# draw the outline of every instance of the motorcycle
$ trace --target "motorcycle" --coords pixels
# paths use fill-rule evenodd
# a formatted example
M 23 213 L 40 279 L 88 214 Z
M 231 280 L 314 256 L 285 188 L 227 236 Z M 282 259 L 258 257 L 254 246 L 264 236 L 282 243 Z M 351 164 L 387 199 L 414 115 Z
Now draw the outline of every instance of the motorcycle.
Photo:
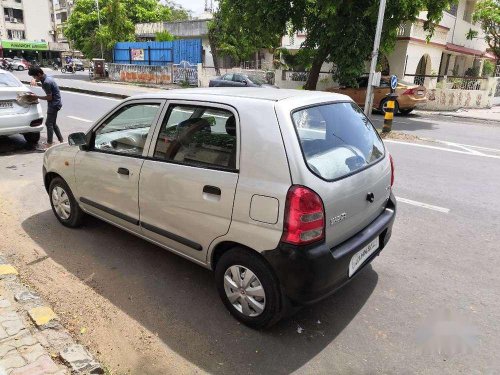
M 74 74 L 76 73 L 76 69 L 71 65 L 68 65 L 67 63 L 67 65 L 61 68 L 61 73 L 70 73 Z
M 0 63 L 0 67 L 1 69 L 9 71 L 13 71 L 14 69 L 12 64 L 5 60 L 1 60 Z

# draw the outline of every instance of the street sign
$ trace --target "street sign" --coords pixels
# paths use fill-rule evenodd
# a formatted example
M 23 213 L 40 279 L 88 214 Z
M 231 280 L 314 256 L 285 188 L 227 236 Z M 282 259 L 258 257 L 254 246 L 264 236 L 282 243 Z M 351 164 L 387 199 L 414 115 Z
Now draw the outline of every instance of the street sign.
M 395 90 L 397 86 L 398 82 L 397 76 L 396 75 L 392 75 L 391 78 L 390 83 L 392 91 L 393 90 Z

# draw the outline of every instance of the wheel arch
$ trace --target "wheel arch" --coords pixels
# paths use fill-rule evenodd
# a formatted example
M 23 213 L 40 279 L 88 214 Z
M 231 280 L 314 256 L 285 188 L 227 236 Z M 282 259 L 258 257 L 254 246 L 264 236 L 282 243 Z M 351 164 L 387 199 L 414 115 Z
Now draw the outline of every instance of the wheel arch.
M 44 185 L 47 192 L 48 194 L 49 190 L 50 184 L 53 179 L 58 177 L 64 180 L 64 178 L 60 175 L 54 172 L 47 172 L 44 178 Z
M 216 267 L 217 263 L 225 252 L 230 250 L 234 248 L 239 248 L 245 250 L 254 254 L 261 258 L 274 272 L 273 268 L 269 262 L 265 258 L 261 253 L 247 246 L 237 242 L 231 241 L 222 241 L 215 246 L 209 256 L 210 263 L 210 267 L 214 272 Z

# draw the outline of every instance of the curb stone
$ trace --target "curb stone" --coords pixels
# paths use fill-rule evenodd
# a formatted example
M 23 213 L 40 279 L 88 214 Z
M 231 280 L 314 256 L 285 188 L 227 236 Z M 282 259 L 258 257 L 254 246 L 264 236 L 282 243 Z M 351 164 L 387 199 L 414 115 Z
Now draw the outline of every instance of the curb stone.
M 98 96 L 114 98 L 119 99 L 125 99 L 129 97 L 129 95 L 113 93 L 107 92 L 90 90 L 86 89 L 82 89 L 68 86 L 59 86 L 59 89 L 63 91 L 73 92 L 91 95 L 94 96 Z M 30 81 L 22 80 L 20 81 L 25 84 L 30 84 Z
M 0 254 L 0 270 L 8 270 L 7 274 L 0 275 L 0 375 L 51 375 L 76 374 L 81 375 L 104 374 L 103 366 L 80 344 L 76 344 L 74 340 L 59 322 L 56 314 L 40 296 L 21 281 L 15 268 Z

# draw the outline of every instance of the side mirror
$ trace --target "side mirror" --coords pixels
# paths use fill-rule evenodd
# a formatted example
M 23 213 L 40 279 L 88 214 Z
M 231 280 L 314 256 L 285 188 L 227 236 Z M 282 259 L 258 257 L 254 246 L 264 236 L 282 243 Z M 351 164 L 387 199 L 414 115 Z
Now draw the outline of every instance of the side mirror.
M 69 145 L 74 146 L 85 146 L 87 145 L 87 141 L 85 133 L 81 132 L 76 132 L 78 133 L 73 133 L 69 135 L 68 140 Z

